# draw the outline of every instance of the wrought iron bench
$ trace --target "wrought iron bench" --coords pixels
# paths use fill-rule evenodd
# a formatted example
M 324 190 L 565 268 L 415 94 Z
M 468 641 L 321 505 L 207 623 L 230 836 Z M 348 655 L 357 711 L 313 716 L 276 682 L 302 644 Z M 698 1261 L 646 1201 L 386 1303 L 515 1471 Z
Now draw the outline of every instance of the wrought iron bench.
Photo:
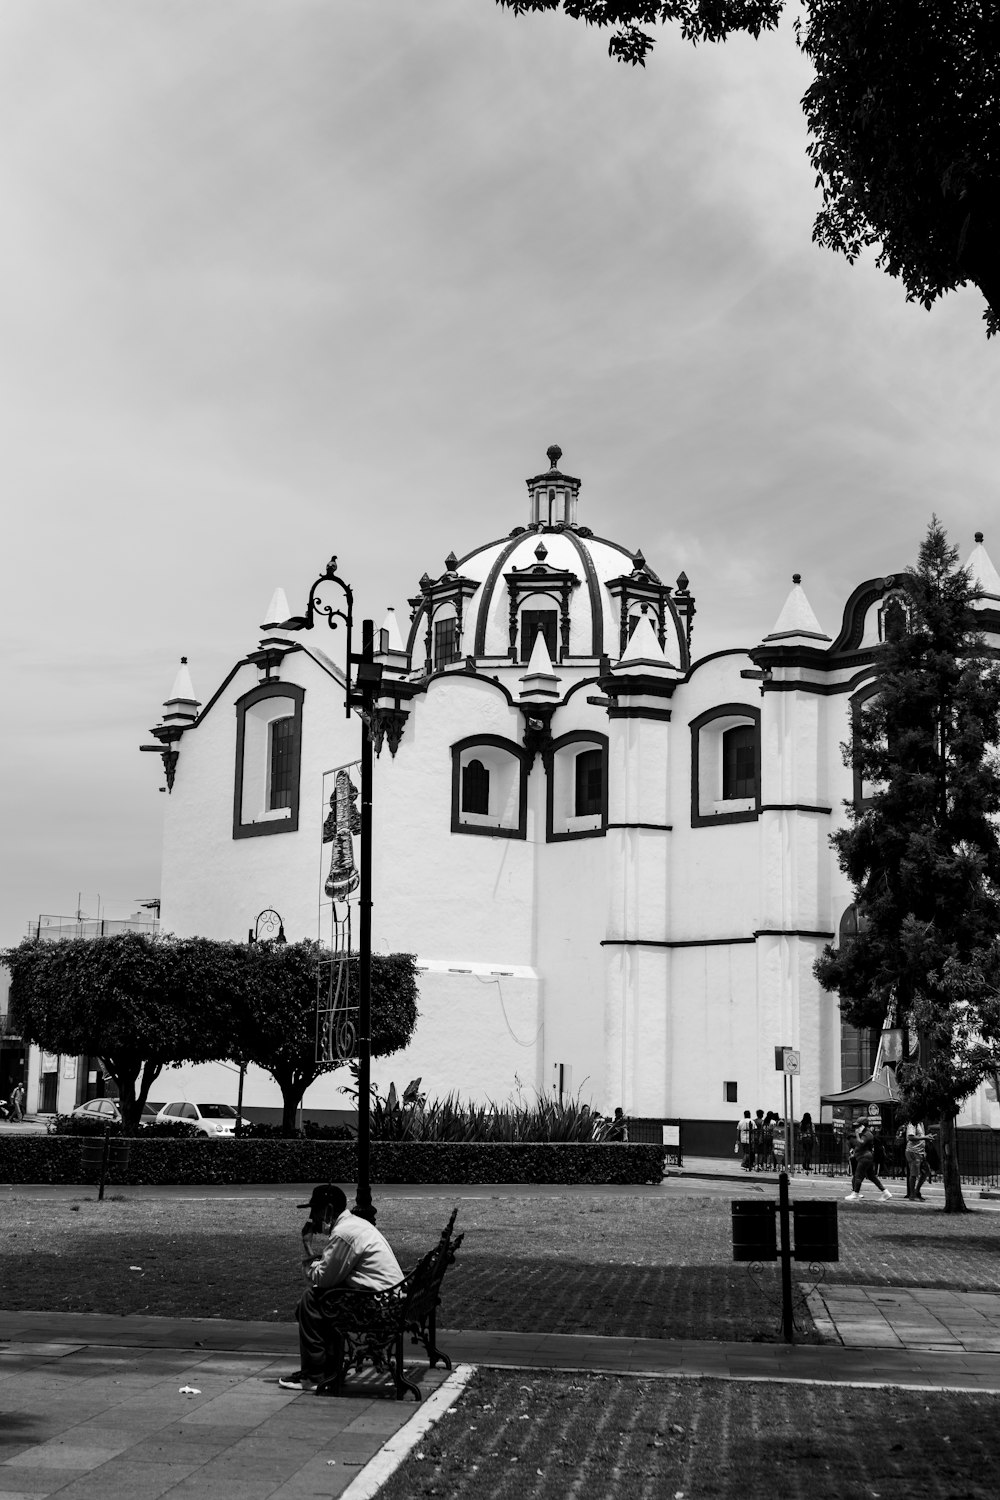
M 411 1391 L 418 1402 L 422 1397 L 418 1386 L 405 1377 L 403 1347 L 405 1333 L 410 1333 L 411 1343 L 422 1345 L 432 1368 L 440 1361 L 450 1371 L 451 1359 L 436 1346 L 436 1313 L 443 1279 L 465 1236 L 452 1237 L 458 1208 L 454 1209 L 436 1247 L 423 1256 L 416 1266 L 394 1287 L 378 1292 L 356 1291 L 330 1295 L 327 1321 L 328 1374 L 318 1386 L 317 1394 L 327 1396 L 341 1395 L 346 1374 L 353 1369 L 359 1372 L 365 1363 L 392 1375 L 397 1401 Z

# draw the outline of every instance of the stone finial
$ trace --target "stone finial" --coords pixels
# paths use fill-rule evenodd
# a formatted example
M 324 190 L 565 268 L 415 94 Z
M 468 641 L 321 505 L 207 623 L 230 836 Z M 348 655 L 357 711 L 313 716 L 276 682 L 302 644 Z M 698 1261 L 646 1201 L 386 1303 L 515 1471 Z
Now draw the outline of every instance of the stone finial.
M 978 544 L 982 544 L 984 541 L 984 533 L 981 531 L 976 531 L 975 534 L 975 542 Z
M 646 560 L 641 549 L 638 549 L 633 556 L 633 563 L 634 571 L 639 572 L 643 571 L 646 566 Z
M 801 585 L 802 578 L 800 573 L 796 573 L 792 575 L 792 579 L 793 585 Z
M 458 564 L 458 559 L 453 550 L 451 550 L 445 560 L 445 567 L 448 572 L 454 572 Z
M 544 563 L 544 562 L 548 555 L 548 551 L 543 542 L 540 541 L 538 545 L 534 550 L 534 554 L 540 563 Z
M 683 570 L 678 576 L 676 582 L 678 590 L 682 593 L 687 592 L 689 585 L 689 578 Z
M 550 466 L 552 470 L 556 470 L 563 451 L 556 443 L 547 447 L 546 454 L 550 461 Z

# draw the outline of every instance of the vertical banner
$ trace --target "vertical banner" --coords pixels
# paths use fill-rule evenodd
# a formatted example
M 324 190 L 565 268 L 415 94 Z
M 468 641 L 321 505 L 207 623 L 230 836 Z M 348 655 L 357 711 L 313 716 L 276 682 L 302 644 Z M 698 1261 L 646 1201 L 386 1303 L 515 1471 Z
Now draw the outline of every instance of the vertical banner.
M 353 918 L 359 903 L 360 874 L 356 837 L 362 825 L 359 806 L 360 762 L 355 761 L 323 773 L 321 825 L 321 847 L 316 1015 L 316 1062 L 345 1063 L 356 1058 L 358 1034 L 358 993 L 352 984 L 351 963 Z

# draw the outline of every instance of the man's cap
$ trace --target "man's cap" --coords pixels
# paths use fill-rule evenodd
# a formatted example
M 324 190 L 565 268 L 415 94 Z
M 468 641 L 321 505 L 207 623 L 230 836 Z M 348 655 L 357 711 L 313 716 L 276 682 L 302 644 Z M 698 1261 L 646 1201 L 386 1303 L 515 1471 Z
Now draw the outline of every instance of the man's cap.
M 327 1183 L 318 1185 L 314 1188 L 309 1202 L 297 1204 L 298 1208 L 308 1208 L 311 1214 L 315 1215 L 331 1205 L 338 1205 L 341 1212 L 346 1205 L 346 1196 L 339 1186 Z

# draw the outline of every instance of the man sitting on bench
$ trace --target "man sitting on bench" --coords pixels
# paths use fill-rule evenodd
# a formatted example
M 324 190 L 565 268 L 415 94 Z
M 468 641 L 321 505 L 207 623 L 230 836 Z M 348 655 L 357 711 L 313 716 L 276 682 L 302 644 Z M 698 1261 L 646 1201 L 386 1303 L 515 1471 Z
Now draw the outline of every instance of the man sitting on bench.
M 277 1381 L 284 1390 L 315 1391 L 326 1373 L 326 1342 L 324 1324 L 331 1300 L 347 1291 L 379 1291 L 398 1285 L 404 1275 L 385 1237 L 370 1222 L 348 1211 L 346 1195 L 338 1185 L 324 1184 L 315 1187 L 308 1204 L 297 1205 L 309 1209 L 310 1217 L 302 1231 L 304 1250 L 303 1268 L 309 1285 L 297 1304 L 296 1315 L 299 1327 L 300 1370 Z M 320 1254 L 315 1241 L 318 1237 L 327 1239 Z

